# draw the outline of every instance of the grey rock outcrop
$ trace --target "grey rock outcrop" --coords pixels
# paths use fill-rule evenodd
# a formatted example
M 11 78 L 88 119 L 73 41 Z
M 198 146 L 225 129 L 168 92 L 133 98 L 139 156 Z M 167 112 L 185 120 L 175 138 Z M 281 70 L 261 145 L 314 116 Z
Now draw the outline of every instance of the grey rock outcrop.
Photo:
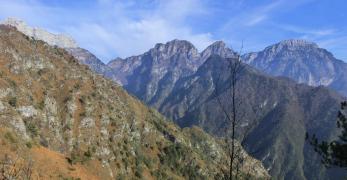
M 72 38 L 62 34 L 53 34 L 43 29 L 34 27 L 34 28 L 27 25 L 24 21 L 14 18 L 8 18 L 1 23 L 2 24 L 13 26 L 17 28 L 17 30 L 28 36 L 33 38 L 37 40 L 41 40 L 47 42 L 49 45 L 56 46 L 63 48 L 76 48 L 77 44 Z

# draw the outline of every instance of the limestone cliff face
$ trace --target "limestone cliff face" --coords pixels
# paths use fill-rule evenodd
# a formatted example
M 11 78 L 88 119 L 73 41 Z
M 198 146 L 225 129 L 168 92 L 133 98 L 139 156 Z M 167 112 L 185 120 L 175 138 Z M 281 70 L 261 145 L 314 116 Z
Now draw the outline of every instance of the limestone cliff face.
M 63 48 L 76 48 L 77 46 L 76 42 L 71 38 L 66 35 L 58 34 L 59 35 L 53 34 L 43 29 L 39 28 L 34 28 L 27 25 L 24 21 L 14 18 L 8 18 L 2 22 L 2 24 L 9 25 L 15 27 L 21 32 L 28 36 L 33 38 L 37 40 L 41 40 L 47 42 L 49 45 L 56 46 Z
M 208 135 L 198 128 L 187 128 L 183 130 L 161 116 L 157 111 L 150 109 L 124 91 L 120 86 L 94 73 L 86 66 L 80 65 L 76 59 L 63 49 L 51 46 L 41 41 L 36 41 L 8 26 L 0 25 L 0 144 L 0 161 L 5 154 L 14 159 L 33 160 L 34 176 L 43 179 L 75 178 L 100 179 L 125 179 L 129 178 L 140 179 L 163 179 L 167 178 L 182 179 L 218 179 L 222 177 L 227 167 L 227 156 L 224 144 Z M 242 167 L 242 171 L 256 177 L 268 177 L 267 171 L 263 167 L 260 162 L 250 157 L 243 151 L 246 160 Z

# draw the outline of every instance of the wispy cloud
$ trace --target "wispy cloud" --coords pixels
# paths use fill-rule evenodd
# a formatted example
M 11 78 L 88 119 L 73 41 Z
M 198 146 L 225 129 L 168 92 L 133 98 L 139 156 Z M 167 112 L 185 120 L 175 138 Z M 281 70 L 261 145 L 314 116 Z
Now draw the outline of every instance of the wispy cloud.
M 246 26 L 253 26 L 265 20 L 267 17 L 266 15 L 258 15 L 260 16 L 253 17 L 247 20 L 245 23 Z
M 239 14 L 237 14 L 230 19 L 229 20 L 224 26 L 226 26 L 223 28 L 227 28 L 234 25 L 241 26 L 251 27 L 261 23 L 265 21 L 269 18 L 271 17 L 272 11 L 276 10 L 278 7 L 284 4 L 284 1 L 280 0 L 277 0 L 266 4 L 254 7 L 248 9 L 247 7 L 243 7 Z
M 318 28 L 312 28 L 299 26 L 289 25 L 277 24 L 276 26 L 283 30 L 288 31 L 292 33 L 294 33 L 294 37 L 300 39 L 304 39 L 315 42 L 321 47 L 329 50 L 334 52 L 334 55 L 339 58 L 345 59 L 346 61 L 347 57 L 346 55 L 347 39 L 346 32 L 342 30 L 331 28 L 326 28 L 322 27 Z
M 17 1 L 9 1 L 0 5 L 0 17 L 4 18 L 7 16 L 16 16 L 25 20 L 29 20 L 29 24 L 34 25 L 40 25 L 44 24 L 46 28 L 57 32 L 62 31 L 74 37 L 81 46 L 90 50 L 105 61 L 107 61 L 116 56 L 126 57 L 144 52 L 159 42 L 165 42 L 174 39 L 185 39 L 190 41 L 194 44 L 201 50 L 210 44 L 213 40 L 211 33 L 207 32 L 199 33 L 193 32 L 193 29 L 186 22 L 188 18 L 196 16 L 203 16 L 209 14 L 208 7 L 196 0 L 187 0 L 183 1 L 177 0 L 157 1 L 148 1 L 145 5 L 149 7 L 140 6 L 134 1 L 99 0 L 94 8 L 90 8 L 80 9 L 76 11 L 66 8 L 54 7 L 37 0 L 21 0 Z M 60 27 L 57 27 L 58 23 Z
M 254 9 L 253 13 L 247 14 L 244 20 L 244 24 L 247 26 L 253 26 L 266 20 L 271 14 L 271 12 L 281 5 L 284 2 L 280 0 L 276 1 L 275 1 L 263 6 L 258 7 Z
M 230 13 L 231 17 L 227 22 L 223 24 L 217 34 L 224 34 L 223 39 L 230 43 L 235 47 L 240 47 L 242 42 L 247 51 L 258 51 L 269 45 L 285 39 L 290 39 L 294 38 L 303 39 L 316 42 L 322 47 L 332 51 L 338 55 L 339 57 L 346 57 L 346 53 L 342 53 L 342 49 L 345 51 L 346 44 L 342 40 L 346 36 L 346 31 L 340 30 L 344 28 L 330 25 L 330 23 L 326 21 L 317 22 L 316 17 L 310 17 L 314 22 L 314 23 L 307 20 L 296 19 L 299 18 L 298 12 L 302 13 L 305 8 L 305 14 L 307 8 L 302 7 L 316 5 L 320 1 L 314 0 L 295 0 L 291 1 L 279 0 L 274 0 L 266 3 L 261 1 L 253 6 L 246 6 L 250 4 L 244 4 L 240 7 L 238 12 Z M 285 20 L 290 19 L 289 23 Z M 292 14 L 293 18 L 289 18 Z M 322 24 L 317 27 L 317 24 Z
M 278 10 L 284 11 L 282 7 L 289 9 L 300 5 L 294 2 L 288 3 L 288 1 L 280 0 L 275 0 L 267 3 L 259 3 L 254 6 L 250 6 L 246 3 L 244 4 L 240 4 L 240 6 L 236 12 L 231 11 L 230 16 L 231 16 L 219 29 L 217 33 L 219 34 L 223 34 L 227 35 L 223 37 L 226 41 L 232 44 L 236 49 L 241 48 L 242 44 L 246 47 L 246 51 L 253 51 L 260 50 L 270 43 L 262 40 L 261 42 L 254 38 L 258 34 L 265 38 L 270 29 L 263 27 L 270 25 L 273 17 Z
M 277 26 L 284 30 L 289 31 L 300 34 L 315 36 L 325 36 L 334 34 L 337 30 L 335 29 L 327 29 L 323 28 L 319 29 L 314 29 L 303 27 L 291 25 L 279 25 Z

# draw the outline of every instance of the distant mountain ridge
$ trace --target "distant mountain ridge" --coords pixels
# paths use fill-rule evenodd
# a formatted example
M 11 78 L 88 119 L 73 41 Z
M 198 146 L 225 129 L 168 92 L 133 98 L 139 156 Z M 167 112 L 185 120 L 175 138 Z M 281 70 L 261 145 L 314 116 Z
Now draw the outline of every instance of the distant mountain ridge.
M 255 52 L 244 54 L 242 58 L 244 62 L 264 72 L 274 76 L 283 76 L 288 77 L 300 83 L 304 83 L 313 86 L 317 86 L 321 85 L 329 87 L 347 96 L 347 63 L 337 59 L 328 51 L 319 47 L 316 43 L 298 39 L 289 39 L 270 46 L 259 52 Z M 55 45 L 65 49 L 82 63 L 87 65 L 96 72 L 115 81 L 124 86 L 128 84 L 127 76 L 133 72 L 133 69 L 141 64 L 141 59 L 144 58 L 146 53 L 141 55 L 129 57 L 124 59 L 119 58 L 112 60 L 106 65 L 99 59 L 87 50 L 80 48 L 72 38 L 65 35 L 56 35 L 39 28 L 33 28 L 27 25 L 25 22 L 15 18 L 8 18 L 1 23 L 13 26 L 25 34 L 38 40 L 42 40 L 51 45 Z M 228 48 L 223 41 L 217 41 L 200 53 L 197 50 L 190 42 L 185 41 L 174 40 L 165 44 L 159 43 L 147 53 L 155 52 L 166 51 L 166 58 L 170 57 L 175 52 L 177 53 L 189 50 L 191 54 L 185 57 L 190 61 L 185 62 L 185 70 L 194 71 L 212 54 L 217 54 L 223 57 L 234 56 L 235 52 Z M 165 59 L 165 57 L 160 58 Z
M 200 53 L 198 51 L 190 42 L 182 40 L 174 40 L 168 42 L 165 44 L 156 44 L 153 48 L 141 55 L 127 58 L 123 60 L 119 59 L 110 61 L 107 65 L 113 69 L 115 79 L 113 79 L 121 84 L 133 94 L 146 102 L 150 105 L 155 107 L 159 107 L 159 105 L 166 96 L 171 93 L 177 81 L 195 73 L 199 66 L 212 54 L 219 53 L 225 57 L 232 57 L 236 55 L 231 49 L 227 48 L 223 42 L 217 42 L 208 47 Z
M 262 51 L 243 55 L 244 62 L 262 71 L 274 76 L 283 76 L 291 78 L 300 83 L 304 83 L 313 86 L 317 86 L 321 85 L 329 87 L 337 91 L 346 96 L 347 96 L 347 63 L 337 59 L 331 53 L 324 49 L 320 48 L 317 44 L 303 40 L 285 40 L 266 48 Z
M 231 49 L 227 48 L 224 42 L 218 41 L 212 44 L 200 53 L 198 51 L 189 41 L 175 39 L 164 44 L 160 43 L 156 44 L 153 48 L 141 55 L 136 56 L 132 56 L 124 59 L 118 58 L 110 61 L 107 65 L 113 69 L 114 73 L 120 74 L 116 76 L 127 76 L 131 74 L 135 68 L 141 65 L 143 59 L 144 59 L 149 55 L 153 56 L 155 59 L 153 63 L 157 63 L 157 66 L 166 66 L 162 69 L 167 69 L 169 65 L 173 65 L 178 62 L 180 67 L 186 69 L 187 73 L 196 71 L 199 66 L 212 54 L 220 54 L 224 57 L 233 57 L 235 54 Z M 120 84 L 127 85 L 128 83 L 124 77 L 120 79 L 116 79 Z M 163 76 L 163 74 L 161 75 L 158 76 Z

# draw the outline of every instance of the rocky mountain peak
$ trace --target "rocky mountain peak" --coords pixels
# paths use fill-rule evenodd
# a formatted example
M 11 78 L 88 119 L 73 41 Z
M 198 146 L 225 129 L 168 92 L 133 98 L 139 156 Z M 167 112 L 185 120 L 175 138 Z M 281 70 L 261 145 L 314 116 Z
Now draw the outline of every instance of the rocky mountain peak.
M 289 40 L 284 40 L 278 43 L 281 45 L 294 46 L 313 46 L 318 47 L 318 45 L 316 43 L 301 39 L 287 39 Z
M 212 55 L 218 55 L 222 57 L 227 57 L 234 56 L 235 54 L 232 49 L 228 48 L 224 42 L 222 41 L 217 41 L 215 42 L 209 46 L 201 53 L 202 57 L 208 57 Z
M 182 53 L 187 54 L 185 53 L 192 55 L 197 55 L 198 53 L 198 51 L 193 44 L 188 41 L 184 40 L 181 40 L 175 39 L 171 41 L 170 41 L 165 44 L 160 43 L 156 44 L 153 50 L 166 54 L 171 55 L 178 53 Z
M 118 65 L 124 61 L 125 60 L 119 57 L 116 58 L 112 60 L 107 63 L 107 66 L 112 67 L 114 67 Z
M 309 49 L 316 49 L 320 47 L 316 44 L 316 43 L 301 39 L 290 39 L 288 40 L 284 40 L 265 49 L 266 50 L 277 51 L 288 50 L 292 50 Z
M 6 19 L 1 23 L 4 24 L 11 25 L 17 27 L 21 27 L 19 26 L 26 27 L 27 27 L 27 25 L 24 21 L 13 17 L 10 17 Z
M 221 41 L 217 41 L 211 44 L 208 48 L 210 47 L 211 48 L 225 48 L 226 46 L 225 42 L 220 40 Z
M 164 45 L 169 46 L 177 46 L 189 48 L 195 48 L 193 44 L 190 42 L 186 40 L 183 40 L 175 39 L 170 41 L 169 41 Z
M 31 27 L 21 20 L 16 18 L 10 17 L 0 23 L 2 24 L 12 26 L 16 28 L 16 29 L 24 34 L 37 40 L 41 40 L 47 42 L 49 45 L 56 46 L 63 48 L 77 48 L 78 46 L 76 42 L 70 37 L 66 35 L 60 34 L 53 34 L 43 29 L 34 27 Z
M 271 75 L 288 77 L 300 83 L 304 83 L 313 86 L 324 85 L 336 90 L 342 94 L 347 94 L 346 87 L 347 73 L 347 64 L 335 58 L 332 53 L 331 53 L 325 49 L 321 48 L 315 43 L 304 40 L 291 39 L 282 41 L 274 45 L 270 46 L 259 52 L 251 53 L 244 55 L 243 58 L 244 62 L 249 64 L 254 67 Z
M 113 60 L 115 61 L 119 61 L 124 60 L 122 58 L 118 57 Z

